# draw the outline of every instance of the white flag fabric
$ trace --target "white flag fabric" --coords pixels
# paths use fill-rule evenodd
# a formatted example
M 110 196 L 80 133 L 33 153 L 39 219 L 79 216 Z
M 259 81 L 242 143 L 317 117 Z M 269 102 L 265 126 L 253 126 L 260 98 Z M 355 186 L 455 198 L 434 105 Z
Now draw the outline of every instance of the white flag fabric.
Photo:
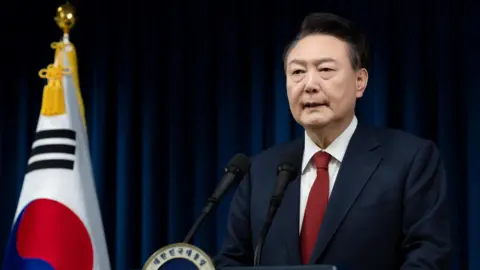
M 83 104 L 79 88 L 75 48 L 66 35 L 64 39 L 56 44 L 55 62 L 40 74 L 49 80 L 44 90 L 42 107 L 20 196 L 4 261 L 3 270 L 110 270 L 110 265 L 99 205 L 95 188 L 85 123 Z

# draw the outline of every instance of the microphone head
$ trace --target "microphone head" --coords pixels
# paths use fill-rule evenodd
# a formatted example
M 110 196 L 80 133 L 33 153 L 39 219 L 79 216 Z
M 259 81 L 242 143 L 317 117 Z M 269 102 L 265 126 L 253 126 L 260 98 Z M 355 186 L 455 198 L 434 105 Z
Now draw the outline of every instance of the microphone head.
M 282 200 L 285 191 L 288 185 L 292 182 L 297 178 L 299 164 L 298 166 L 299 157 L 298 154 L 290 152 L 286 152 L 279 157 L 279 164 L 277 168 L 277 180 L 271 200 L 271 206 L 275 207 L 275 210 L 279 206 Z
M 249 170 L 251 161 L 250 162 L 250 158 L 245 155 L 241 153 L 239 153 L 234 156 L 230 161 L 225 169 L 225 172 L 241 173 L 243 175 Z
M 302 158 L 295 154 L 288 152 L 280 156 L 277 171 L 277 175 L 281 173 L 282 172 L 287 172 L 294 178 L 289 180 L 291 180 L 295 179 L 299 170 L 298 167 L 299 162 L 299 158 Z

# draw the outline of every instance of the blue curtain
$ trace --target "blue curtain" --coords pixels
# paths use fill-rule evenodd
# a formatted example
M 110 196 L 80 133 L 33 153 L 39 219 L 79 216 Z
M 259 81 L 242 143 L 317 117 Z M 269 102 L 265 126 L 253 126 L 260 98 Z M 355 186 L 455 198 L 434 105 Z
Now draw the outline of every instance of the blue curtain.
M 78 51 L 81 86 L 86 107 L 88 130 L 97 188 L 113 270 L 121 270 L 141 267 L 151 254 L 164 245 L 182 240 L 221 177 L 223 168 L 236 152 L 253 155 L 274 144 L 294 138 L 303 132 L 289 115 L 281 57 L 285 45 L 297 30 L 304 16 L 311 12 L 324 11 L 334 12 L 357 22 L 366 32 L 372 42 L 370 78 L 366 94 L 358 104 L 357 114 L 360 121 L 385 127 L 398 128 L 437 142 L 446 163 L 455 218 L 455 260 L 451 269 L 480 269 L 480 214 L 477 210 L 480 200 L 480 105 L 479 47 L 480 33 L 479 4 L 462 0 L 450 1 L 443 0 L 293 1 L 155 1 L 151 0 L 79 1 L 70 1 L 78 9 L 78 23 L 70 35 Z M 52 19 L 60 1 L 7 0 L 0 9 L 1 59 L 3 70 L 0 74 L 0 191 L 0 254 L 3 254 L 13 219 L 39 112 L 43 84 L 37 73 L 54 59 L 50 44 L 62 35 Z M 224 233 L 231 192 L 198 231 L 193 242 L 212 255 L 217 251 Z

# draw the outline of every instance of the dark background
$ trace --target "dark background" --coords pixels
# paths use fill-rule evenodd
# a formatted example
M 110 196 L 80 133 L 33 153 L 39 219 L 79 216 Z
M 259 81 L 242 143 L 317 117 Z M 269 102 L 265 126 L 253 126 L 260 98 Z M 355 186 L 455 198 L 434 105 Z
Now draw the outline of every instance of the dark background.
M 359 103 L 357 116 L 361 122 L 405 130 L 436 142 L 440 149 L 448 170 L 453 210 L 455 214 L 455 259 L 452 269 L 480 269 L 480 217 L 478 209 L 480 202 L 480 109 L 478 105 L 480 94 L 480 78 L 478 74 L 480 30 L 479 4 L 465 1 L 424 0 L 312 1 L 198 1 L 108 0 L 88 1 L 70 1 L 77 7 L 78 22 L 71 34 L 71 40 L 76 45 L 96 182 L 113 269 L 122 270 L 141 266 L 152 253 L 164 245 L 182 240 L 221 176 L 222 169 L 237 151 L 252 155 L 276 143 L 288 140 L 303 133 L 289 115 L 281 57 L 284 47 L 297 31 L 304 16 L 312 12 L 325 11 L 334 12 L 357 22 L 367 33 L 372 43 L 370 78 L 366 94 Z M 0 252 L 3 256 L 14 214 L 38 117 L 44 81 L 38 77 L 38 71 L 54 61 L 50 43 L 61 38 L 61 32 L 53 21 L 59 1 L 4 0 L 0 12 L 0 49 L 2 70 L 0 74 L 0 192 Z M 209 217 L 195 237 L 195 243 L 212 255 L 217 251 L 224 232 L 231 192 L 213 215 Z

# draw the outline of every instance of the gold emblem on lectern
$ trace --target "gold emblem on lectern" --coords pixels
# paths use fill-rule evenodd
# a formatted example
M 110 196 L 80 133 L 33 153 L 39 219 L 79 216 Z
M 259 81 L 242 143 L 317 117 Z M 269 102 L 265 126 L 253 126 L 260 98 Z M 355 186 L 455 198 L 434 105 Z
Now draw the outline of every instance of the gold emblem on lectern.
M 210 257 L 203 251 L 197 247 L 186 243 L 177 243 L 168 245 L 160 249 L 150 256 L 142 269 L 145 270 L 159 270 L 163 267 L 170 269 L 191 269 L 193 266 L 200 270 L 215 270 L 214 265 Z

